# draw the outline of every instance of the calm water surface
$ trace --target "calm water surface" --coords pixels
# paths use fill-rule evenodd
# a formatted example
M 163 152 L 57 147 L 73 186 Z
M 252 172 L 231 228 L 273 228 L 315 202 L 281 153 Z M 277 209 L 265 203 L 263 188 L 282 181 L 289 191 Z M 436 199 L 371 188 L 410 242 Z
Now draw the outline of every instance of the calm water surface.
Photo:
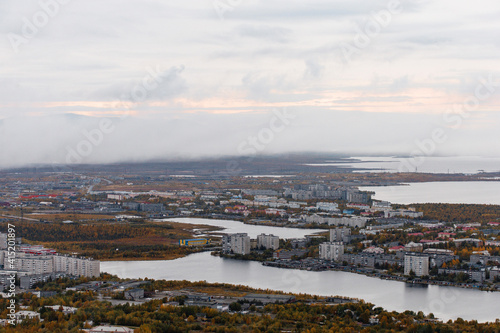
M 174 280 L 205 281 L 215 283 L 225 283 L 245 285 L 256 288 L 279 290 L 289 292 L 323 295 L 337 295 L 360 298 L 389 310 L 403 311 L 408 310 L 430 312 L 434 313 L 436 317 L 446 320 L 459 317 L 470 320 L 474 319 L 481 322 L 492 321 L 500 317 L 500 292 L 484 292 L 476 290 L 448 287 L 431 286 L 427 287 L 412 287 L 402 282 L 383 280 L 346 272 L 329 271 L 315 272 L 276 268 L 264 266 L 257 262 L 232 260 L 212 256 L 207 252 L 190 255 L 176 260 L 156 261 L 101 262 L 101 271 L 117 275 L 122 278 L 149 278 Z
M 474 174 L 480 172 L 500 172 L 500 157 L 494 157 L 466 156 L 444 157 L 436 157 L 428 156 L 426 157 L 353 157 L 350 159 L 345 159 L 345 162 L 340 163 L 337 161 L 326 161 L 322 163 L 307 164 L 313 166 L 315 165 L 320 166 L 351 167 L 361 169 L 356 172 L 413 172 L 436 173 L 457 173 Z
M 500 181 L 479 181 L 475 182 L 439 182 L 411 183 L 407 185 L 397 186 L 385 186 L 361 187 L 360 189 L 366 191 L 375 191 L 374 199 L 382 200 L 400 204 L 423 203 L 456 203 L 479 204 L 495 204 L 500 205 Z
M 198 224 L 222 227 L 224 230 L 217 232 L 230 233 L 247 233 L 252 238 L 256 238 L 256 236 L 262 233 L 273 234 L 282 238 L 303 238 L 304 236 L 327 231 L 324 229 L 309 229 L 289 228 L 266 226 L 262 226 L 245 224 L 242 222 L 231 220 L 205 219 L 200 218 L 173 218 L 169 219 L 163 219 L 163 221 L 178 222 L 189 224 Z

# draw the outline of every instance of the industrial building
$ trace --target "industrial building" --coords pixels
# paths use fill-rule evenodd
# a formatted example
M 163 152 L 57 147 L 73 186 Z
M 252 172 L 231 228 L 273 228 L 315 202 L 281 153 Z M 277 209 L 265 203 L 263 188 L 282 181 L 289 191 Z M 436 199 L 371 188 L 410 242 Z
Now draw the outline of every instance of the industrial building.
M 207 245 L 211 243 L 211 240 L 209 239 L 204 238 L 200 238 L 198 239 L 183 239 L 179 240 L 179 245 L 182 246 L 202 246 Z

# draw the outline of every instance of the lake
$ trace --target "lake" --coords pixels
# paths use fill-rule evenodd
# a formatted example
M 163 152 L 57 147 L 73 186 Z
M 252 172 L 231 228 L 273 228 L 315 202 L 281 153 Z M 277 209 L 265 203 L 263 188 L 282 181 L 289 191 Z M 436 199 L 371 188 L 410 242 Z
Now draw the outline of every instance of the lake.
M 412 287 L 402 282 L 378 279 L 348 272 L 332 271 L 312 272 L 263 266 L 259 262 L 241 261 L 217 257 L 204 252 L 173 260 L 143 261 L 101 262 L 101 270 L 125 278 L 147 278 L 174 280 L 205 281 L 215 283 L 241 284 L 256 288 L 279 290 L 287 292 L 304 293 L 326 296 L 345 296 L 363 299 L 390 310 L 401 311 L 409 310 L 431 312 L 443 320 L 461 318 L 482 321 L 493 321 L 500 316 L 497 310 L 500 299 L 500 293 L 482 292 L 477 290 L 438 286 Z M 224 232 L 245 232 L 254 238 L 261 233 L 272 233 L 283 238 L 293 238 L 302 237 L 322 229 L 302 229 L 247 225 L 241 222 L 228 220 L 216 220 L 196 218 L 173 218 L 165 221 L 225 227 Z
M 177 222 L 191 224 L 197 224 L 215 226 L 224 228 L 224 230 L 215 232 L 232 233 L 247 233 L 251 238 L 255 238 L 262 233 L 275 235 L 285 239 L 292 238 L 300 238 L 320 232 L 325 232 L 328 230 L 322 229 L 310 229 L 290 228 L 267 226 L 245 224 L 243 222 L 231 220 L 208 219 L 200 218 L 167 218 L 160 221 Z
M 493 204 L 500 205 L 500 181 L 478 181 L 476 182 L 435 182 L 413 183 L 395 186 L 372 186 L 360 187 L 360 190 L 367 191 L 375 191 L 374 199 L 392 202 L 401 204 L 422 203 L 455 203 L 478 204 Z
M 352 273 L 336 271 L 325 271 L 317 272 L 286 269 L 264 266 L 257 262 L 228 259 L 212 256 L 208 251 L 173 260 L 145 261 L 101 262 L 101 271 L 115 274 L 122 278 L 147 278 L 174 280 L 205 281 L 213 283 L 224 283 L 245 285 L 256 288 L 278 290 L 288 292 L 313 294 L 325 296 L 336 295 L 359 298 L 391 311 L 403 311 L 408 310 L 430 312 L 442 320 L 455 319 L 459 317 L 468 320 L 476 319 L 480 322 L 493 321 L 500 316 L 498 309 L 500 302 L 500 292 L 485 292 L 476 290 L 451 287 L 432 286 L 424 287 L 414 287 L 402 282 L 379 279 Z
M 318 163 L 306 164 L 310 166 L 317 166 L 348 167 L 362 169 L 355 172 L 409 172 L 436 173 L 457 173 L 474 174 L 482 171 L 487 172 L 500 172 L 500 157 L 494 157 L 466 156 L 438 157 L 434 156 L 414 157 L 389 157 L 354 157 L 346 159 L 342 162 L 334 161 L 326 161 L 323 163 Z

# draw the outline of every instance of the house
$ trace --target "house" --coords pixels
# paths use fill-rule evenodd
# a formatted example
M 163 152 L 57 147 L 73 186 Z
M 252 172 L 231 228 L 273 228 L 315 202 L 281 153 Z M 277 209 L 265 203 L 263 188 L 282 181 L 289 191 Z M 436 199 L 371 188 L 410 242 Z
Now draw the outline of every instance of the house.
M 393 252 L 404 251 L 405 247 L 403 246 L 392 246 L 394 247 L 390 247 L 388 250 L 389 252 Z

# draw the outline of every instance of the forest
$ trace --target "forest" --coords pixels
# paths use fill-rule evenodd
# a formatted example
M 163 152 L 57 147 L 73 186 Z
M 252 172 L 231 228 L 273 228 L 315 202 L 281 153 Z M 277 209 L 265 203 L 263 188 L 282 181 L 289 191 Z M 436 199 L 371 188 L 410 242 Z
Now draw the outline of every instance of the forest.
M 432 220 L 438 220 L 444 222 L 483 222 L 500 221 L 500 205 L 468 204 L 455 204 L 433 203 L 426 203 L 424 204 L 412 204 L 411 207 L 413 207 L 418 211 L 422 211 L 424 214 L 424 218 Z M 404 205 L 393 205 L 397 208 L 409 207 Z
M 136 222 L 120 223 L 101 223 L 97 222 L 84 224 L 80 223 L 67 224 L 61 223 L 38 223 L 19 221 L 16 225 L 16 231 L 18 236 L 22 237 L 24 243 L 41 244 L 47 247 L 56 249 L 59 253 L 72 253 L 76 252 L 83 256 L 91 257 L 98 260 L 173 259 L 181 257 L 200 250 L 195 248 L 183 247 L 178 247 L 178 240 L 182 238 L 192 238 L 191 230 L 200 226 L 173 223 Z

